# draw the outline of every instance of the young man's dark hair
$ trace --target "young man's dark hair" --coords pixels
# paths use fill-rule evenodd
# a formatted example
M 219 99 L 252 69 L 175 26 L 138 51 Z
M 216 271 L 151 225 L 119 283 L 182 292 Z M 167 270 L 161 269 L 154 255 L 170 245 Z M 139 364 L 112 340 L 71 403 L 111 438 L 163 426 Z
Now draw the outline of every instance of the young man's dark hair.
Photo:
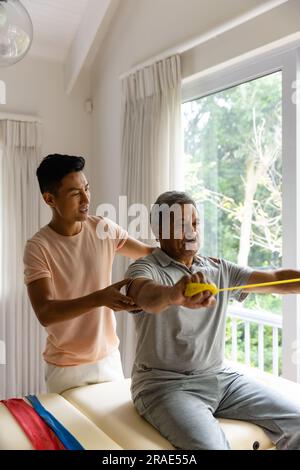
M 42 194 L 46 192 L 56 195 L 59 188 L 62 180 L 68 173 L 82 171 L 85 165 L 85 159 L 82 157 L 56 154 L 52 154 L 47 156 L 43 159 L 36 172 L 37 177 L 39 182 L 40 189 Z

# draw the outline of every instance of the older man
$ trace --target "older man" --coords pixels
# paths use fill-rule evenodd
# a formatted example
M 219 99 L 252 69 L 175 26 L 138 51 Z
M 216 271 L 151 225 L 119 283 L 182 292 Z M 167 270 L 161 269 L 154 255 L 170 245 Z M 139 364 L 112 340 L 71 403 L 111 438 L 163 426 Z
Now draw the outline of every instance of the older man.
M 134 315 L 138 341 L 132 376 L 132 396 L 137 411 L 178 449 L 230 449 L 229 444 L 216 418 L 240 419 L 255 423 L 264 429 L 278 449 L 300 449 L 300 403 L 292 403 L 274 391 L 224 365 L 225 314 L 229 300 L 234 299 L 242 301 L 250 290 L 243 292 L 242 288 L 236 291 L 219 293 L 215 299 L 208 291 L 188 299 L 184 294 L 188 282 L 213 282 L 220 288 L 275 281 L 286 279 L 300 278 L 300 271 L 282 270 L 262 272 L 239 266 L 225 260 L 198 256 L 199 243 L 198 216 L 195 204 L 186 194 L 172 191 L 162 194 L 153 207 L 157 210 L 152 213 L 152 223 L 161 246 L 150 255 L 133 263 L 129 268 L 127 276 L 133 279 L 127 293 L 143 309 Z M 283 294 L 300 292 L 300 283 L 255 288 L 250 291 L 261 293 L 274 292 Z M 166 214 L 171 215 L 169 228 L 166 222 Z

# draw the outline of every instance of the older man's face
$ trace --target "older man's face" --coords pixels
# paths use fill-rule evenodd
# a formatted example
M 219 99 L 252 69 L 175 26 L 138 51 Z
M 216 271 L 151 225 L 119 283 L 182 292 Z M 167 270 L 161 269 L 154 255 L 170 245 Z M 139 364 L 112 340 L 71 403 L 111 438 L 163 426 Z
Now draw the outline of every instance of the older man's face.
M 168 230 L 164 230 L 164 224 L 160 239 L 161 247 L 167 251 L 170 255 L 174 255 L 176 257 L 193 255 L 197 253 L 200 247 L 199 220 L 198 214 L 196 208 L 191 204 L 179 205 L 179 209 L 169 215 L 169 234 Z

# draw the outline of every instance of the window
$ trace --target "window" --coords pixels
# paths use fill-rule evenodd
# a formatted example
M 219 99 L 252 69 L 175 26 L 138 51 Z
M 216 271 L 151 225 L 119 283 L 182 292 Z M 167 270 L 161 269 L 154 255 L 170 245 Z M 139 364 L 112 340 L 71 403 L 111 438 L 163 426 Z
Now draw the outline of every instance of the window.
M 298 49 L 286 52 L 278 52 L 240 64 L 238 68 L 234 67 L 184 83 L 182 112 L 184 128 L 185 166 L 184 176 L 185 188 L 196 200 L 202 221 L 202 243 L 201 254 L 208 256 L 219 256 L 241 265 L 248 265 L 259 270 L 286 267 L 299 269 L 299 209 L 297 204 L 299 187 L 297 119 L 299 108 L 293 97 L 298 95 L 294 85 L 299 83 L 299 54 Z M 230 306 L 227 325 L 226 357 L 296 380 L 300 380 L 299 357 L 294 357 L 299 348 L 299 304 L 296 296 L 262 295 L 250 294 L 243 304 L 235 303 Z
M 2 299 L 3 291 L 2 293 L 3 277 L 4 274 L 3 269 L 3 228 L 4 230 L 3 223 L 3 199 L 4 201 L 3 192 L 3 146 L 2 137 L 0 134 L 0 306 L 1 304 Z

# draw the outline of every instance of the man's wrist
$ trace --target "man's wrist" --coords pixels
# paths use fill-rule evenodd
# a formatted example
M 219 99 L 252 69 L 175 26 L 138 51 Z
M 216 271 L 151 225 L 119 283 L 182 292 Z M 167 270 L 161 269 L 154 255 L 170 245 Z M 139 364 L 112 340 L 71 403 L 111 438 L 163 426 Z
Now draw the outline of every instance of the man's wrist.
M 176 304 L 174 297 L 174 286 L 165 286 L 163 287 L 165 292 L 164 291 L 165 300 L 167 305 L 172 305 Z
M 91 308 L 93 309 L 99 307 L 104 306 L 104 299 L 103 290 L 99 290 L 90 294 Z

